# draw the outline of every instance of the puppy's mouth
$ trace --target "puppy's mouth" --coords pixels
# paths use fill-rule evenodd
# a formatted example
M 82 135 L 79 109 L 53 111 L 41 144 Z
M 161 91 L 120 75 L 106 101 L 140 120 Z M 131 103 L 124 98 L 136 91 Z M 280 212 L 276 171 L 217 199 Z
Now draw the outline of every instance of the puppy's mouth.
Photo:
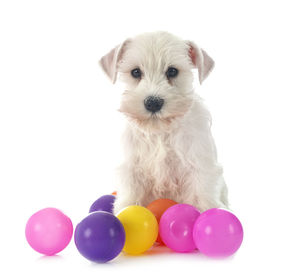
M 146 117 L 138 114 L 135 114 L 131 112 L 124 111 L 120 109 L 119 111 L 123 113 L 127 118 L 128 120 L 139 128 L 146 131 L 166 131 L 171 129 L 173 123 L 178 119 L 184 115 L 185 114 L 178 114 L 166 117 L 163 117 L 161 112 L 152 113 Z
M 180 117 L 184 116 L 185 112 L 184 114 L 183 112 L 174 114 L 167 116 L 164 117 L 163 115 L 163 111 L 159 112 L 151 113 L 147 120 L 149 121 L 156 122 L 163 122 L 169 124 L 174 120 Z

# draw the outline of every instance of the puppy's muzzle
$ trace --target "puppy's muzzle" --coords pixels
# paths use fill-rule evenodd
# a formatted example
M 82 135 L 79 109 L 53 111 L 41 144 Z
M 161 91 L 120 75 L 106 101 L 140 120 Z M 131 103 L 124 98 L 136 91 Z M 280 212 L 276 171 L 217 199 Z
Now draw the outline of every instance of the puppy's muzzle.
M 164 99 L 161 98 L 156 96 L 148 96 L 144 101 L 144 105 L 147 110 L 153 113 L 160 111 L 164 103 Z

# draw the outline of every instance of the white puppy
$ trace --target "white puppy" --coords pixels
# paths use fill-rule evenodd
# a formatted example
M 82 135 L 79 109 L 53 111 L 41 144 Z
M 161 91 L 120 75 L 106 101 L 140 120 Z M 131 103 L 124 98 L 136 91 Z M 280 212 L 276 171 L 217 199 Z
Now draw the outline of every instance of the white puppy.
M 114 208 L 114 214 L 127 206 L 136 204 L 146 206 L 154 200 L 161 198 L 168 198 L 180 203 L 187 203 L 195 206 L 202 211 L 215 207 L 228 207 L 227 188 L 222 176 L 222 167 L 218 164 L 215 145 L 211 133 L 211 117 L 201 100 L 194 92 L 192 83 L 193 79 L 192 69 L 197 67 L 200 84 L 207 76 L 215 64 L 206 52 L 189 41 L 184 41 L 166 32 L 156 32 L 143 34 L 132 39 L 128 39 L 101 59 L 100 64 L 113 83 L 116 81 L 118 71 L 126 85 L 126 89 L 122 96 L 120 110 L 128 119 L 128 123 L 125 133 L 125 162 L 119 169 L 119 183 L 117 189 L 118 193 Z

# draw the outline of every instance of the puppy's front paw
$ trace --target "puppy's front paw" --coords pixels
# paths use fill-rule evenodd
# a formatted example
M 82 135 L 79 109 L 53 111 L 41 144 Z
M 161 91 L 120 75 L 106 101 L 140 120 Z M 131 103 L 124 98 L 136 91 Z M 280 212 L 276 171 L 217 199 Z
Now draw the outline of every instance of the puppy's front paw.
M 221 208 L 228 209 L 228 206 L 220 201 L 209 201 L 201 200 L 201 201 L 194 204 L 193 205 L 201 211 L 199 212 L 203 212 L 209 209 L 214 208 Z
M 135 204 L 134 200 L 128 199 L 117 197 L 115 201 L 113 211 L 114 215 L 118 214 L 121 210 L 128 206 L 133 205 Z

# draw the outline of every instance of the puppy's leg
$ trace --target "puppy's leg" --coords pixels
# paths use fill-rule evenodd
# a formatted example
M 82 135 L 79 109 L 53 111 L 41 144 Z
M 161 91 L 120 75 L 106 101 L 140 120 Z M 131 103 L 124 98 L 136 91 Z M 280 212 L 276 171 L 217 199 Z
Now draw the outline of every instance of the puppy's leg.
M 198 208 L 202 212 L 208 209 L 213 208 L 228 208 L 227 193 L 227 189 L 226 185 L 222 176 L 222 169 L 217 167 L 214 169 L 210 169 L 210 171 L 204 171 L 199 169 L 196 171 L 192 171 L 190 174 L 186 184 L 183 185 L 182 189 L 182 202 L 190 204 Z
M 119 180 L 118 193 L 114 205 L 114 214 L 117 214 L 121 210 L 126 207 L 132 205 L 141 205 L 144 198 L 146 194 L 145 189 L 143 185 L 145 184 L 144 176 L 135 170 L 135 167 L 129 167 L 125 164 L 119 168 Z
M 228 193 L 228 189 L 225 182 L 223 177 L 221 177 L 220 182 L 221 191 L 220 194 L 220 201 L 221 201 L 223 205 L 224 203 L 224 208 L 229 208 Z

